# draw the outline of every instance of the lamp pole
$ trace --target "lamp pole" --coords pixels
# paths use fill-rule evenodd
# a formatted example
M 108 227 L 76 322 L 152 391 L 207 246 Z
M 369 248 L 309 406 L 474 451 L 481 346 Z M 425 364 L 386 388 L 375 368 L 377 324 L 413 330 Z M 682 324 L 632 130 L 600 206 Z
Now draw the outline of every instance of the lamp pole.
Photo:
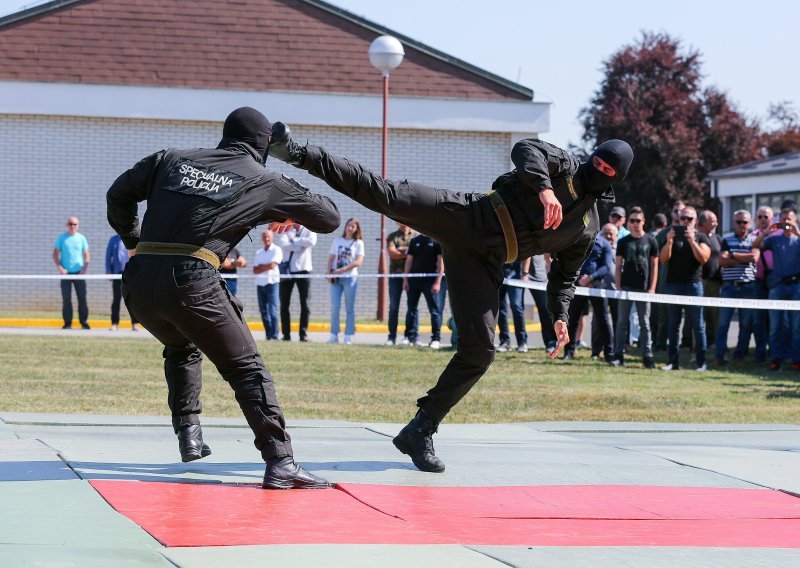
M 383 79 L 383 110 L 382 133 L 382 177 L 386 180 L 387 174 L 388 119 L 389 75 L 391 70 L 397 67 L 402 62 L 404 55 L 402 44 L 392 36 L 385 35 L 377 38 L 371 43 L 368 53 L 371 64 L 381 71 Z M 386 229 L 386 217 L 381 213 L 380 230 L 380 240 L 378 270 L 377 304 L 376 319 L 380 321 L 386 320 L 386 300 L 388 281 L 385 277 L 387 272 Z

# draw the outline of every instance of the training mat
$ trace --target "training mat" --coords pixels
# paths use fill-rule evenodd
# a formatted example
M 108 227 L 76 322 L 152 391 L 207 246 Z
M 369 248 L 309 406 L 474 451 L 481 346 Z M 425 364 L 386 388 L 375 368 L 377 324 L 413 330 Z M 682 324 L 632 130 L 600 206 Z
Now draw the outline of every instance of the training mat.
M 662 546 L 800 548 L 800 499 L 783 493 L 761 489 L 736 489 L 622 486 L 472 487 L 422 487 L 343 484 L 334 489 L 297 491 L 265 491 L 256 486 L 112 481 L 96 480 L 91 483 L 116 510 L 130 518 L 167 546 L 198 546 L 284 544 L 438 544 L 533 546 Z M 202 532 L 192 520 L 204 518 Z

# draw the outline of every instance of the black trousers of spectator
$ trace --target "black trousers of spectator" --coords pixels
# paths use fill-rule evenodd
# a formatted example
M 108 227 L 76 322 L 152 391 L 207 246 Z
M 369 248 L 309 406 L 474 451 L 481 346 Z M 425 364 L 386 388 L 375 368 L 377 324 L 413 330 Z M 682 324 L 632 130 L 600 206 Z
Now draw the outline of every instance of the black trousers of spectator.
M 434 386 L 416 402 L 429 418 L 438 422 L 465 396 L 490 366 L 495 356 L 494 339 L 498 313 L 498 290 L 503 281 L 502 265 L 506 262 L 506 247 L 503 232 L 489 199 L 479 194 L 448 191 L 409 181 L 384 180 L 355 162 L 332 155 L 320 147 L 309 145 L 302 168 L 334 189 L 373 211 L 381 213 L 435 239 L 442 245 L 445 270 L 449 285 L 451 306 L 458 333 L 457 350 Z M 574 241 L 557 255 L 566 273 L 576 273 L 583 262 L 589 241 Z M 532 237 L 528 226 L 515 226 L 518 242 L 532 242 Z M 544 250 L 526 250 L 525 254 L 541 254 Z
M 111 317 L 111 323 L 114 325 L 118 325 L 120 321 L 121 293 L 121 288 L 122 280 L 112 280 L 112 294 Z M 134 324 L 138 323 L 135 318 L 131 315 L 131 323 Z
M 235 392 L 236 399 L 255 437 L 255 444 L 264 460 L 293 455 L 290 438 L 285 427 L 285 421 L 275 393 L 273 380 L 258 351 L 252 335 L 242 315 L 243 304 L 228 290 L 217 271 L 204 261 L 180 256 L 140 255 L 129 260 L 123 275 L 122 294 L 129 312 L 139 321 L 163 344 L 164 369 L 168 388 L 168 400 L 175 432 L 183 426 L 198 424 L 202 407 L 199 399 L 202 386 L 201 362 L 204 353 Z
M 499 343 L 510 343 L 510 338 L 508 318 L 508 311 L 510 307 L 512 313 L 512 317 L 517 345 L 527 344 L 527 333 L 524 312 L 524 288 L 502 285 L 499 291 L 499 306 L 498 325 L 500 332 Z
M 407 293 L 406 332 L 409 341 L 416 342 L 418 334 L 419 311 L 418 307 L 420 296 L 424 296 L 431 316 L 431 325 L 432 329 L 431 340 L 440 341 L 441 319 L 441 314 L 439 308 L 438 293 L 436 297 L 431 290 L 435 277 L 419 277 L 417 278 L 409 278 L 409 289 Z
M 579 321 L 587 304 L 590 303 L 592 307 L 593 319 L 598 321 L 598 329 L 601 349 L 606 359 L 610 361 L 613 356 L 613 336 L 611 316 L 608 307 L 606 298 L 594 296 L 580 296 L 576 295 L 570 304 L 569 313 L 568 331 L 570 336 L 570 341 L 565 348 L 565 353 L 569 353 L 574 354 L 576 347 L 576 342 L 575 338 Z
M 399 311 L 403 289 L 403 278 L 388 278 L 389 307 L 388 314 L 388 339 L 395 341 L 397 336 L 397 332 Z M 404 336 L 408 338 L 408 331 L 407 327 Z
M 530 289 L 531 294 L 535 303 L 539 317 L 543 341 L 546 347 L 556 346 L 557 339 L 549 313 L 547 309 L 547 294 L 545 290 Z
M 302 341 L 308 338 L 308 327 L 310 315 L 310 309 L 309 304 L 311 280 L 308 278 L 281 278 L 279 286 L 281 328 L 283 339 L 288 341 L 290 339 L 291 321 L 290 307 L 293 287 L 296 286 L 298 291 L 300 306 L 299 337 Z M 300 271 L 293 274 L 308 274 L 308 271 Z
M 88 307 L 86 289 L 86 280 L 74 280 L 62 279 L 60 282 L 62 298 L 62 317 L 66 326 L 71 326 L 73 318 L 73 308 L 71 294 L 71 288 L 74 286 L 77 298 L 79 322 L 83 325 L 88 325 Z
M 593 316 L 592 321 L 592 332 L 591 336 L 592 356 L 597 356 L 604 351 L 604 341 L 601 327 L 603 327 L 603 318 Z M 615 299 L 605 299 L 606 307 L 606 311 L 610 314 L 611 322 L 611 330 L 612 336 L 611 343 L 613 348 L 614 342 L 613 334 L 617 328 L 618 314 L 618 301 Z M 627 345 L 628 336 L 625 339 Z M 614 350 L 612 348 L 612 355 Z

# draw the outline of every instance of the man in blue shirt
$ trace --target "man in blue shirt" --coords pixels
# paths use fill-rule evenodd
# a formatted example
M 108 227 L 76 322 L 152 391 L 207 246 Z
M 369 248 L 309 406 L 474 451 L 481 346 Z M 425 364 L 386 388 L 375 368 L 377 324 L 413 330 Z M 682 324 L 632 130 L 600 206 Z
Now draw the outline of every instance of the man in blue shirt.
M 721 267 L 722 283 L 720 298 L 756 299 L 755 279 L 756 275 L 756 265 L 760 257 L 760 250 L 751 248 L 756 237 L 750 233 L 751 219 L 749 211 L 739 210 L 734 213 L 734 233 L 726 236 L 721 240 L 721 248 L 719 263 Z M 734 307 L 721 307 L 719 311 L 718 327 L 716 333 L 716 352 L 715 365 L 723 365 L 725 353 L 727 349 L 727 338 L 731 320 L 735 309 Z M 734 362 L 742 362 L 749 343 L 749 330 L 752 326 L 753 309 L 739 308 L 739 333 L 736 348 L 733 355 Z
M 773 265 L 767 279 L 770 300 L 779 300 L 800 301 L 800 231 L 798 231 L 796 206 L 782 208 L 779 222 L 773 224 L 756 238 L 752 245 L 766 251 L 772 251 Z M 786 353 L 786 342 L 779 342 L 780 324 L 784 315 L 783 310 L 771 310 L 769 339 L 771 363 L 770 370 L 776 371 L 780 369 L 782 360 L 792 356 L 792 370 L 800 371 L 800 311 L 787 311 L 786 316 L 789 322 L 789 349 Z M 781 234 L 771 235 L 776 230 L 782 230 Z
M 75 274 L 85 274 L 90 260 L 88 243 L 84 235 L 78 232 L 79 221 L 74 215 L 67 219 L 67 232 L 60 235 L 56 241 L 52 256 L 60 275 Z M 88 322 L 88 306 L 86 298 L 86 280 L 61 279 L 63 329 L 71 329 L 72 325 L 73 311 L 71 297 L 71 286 L 74 286 L 77 295 L 79 320 L 83 329 L 90 329 Z
M 600 338 L 606 362 L 610 362 L 613 358 L 613 335 L 611 319 L 606 300 L 598 296 L 588 296 L 576 295 L 569 306 L 568 316 L 568 330 L 570 341 L 565 347 L 564 359 L 573 359 L 576 346 L 577 329 L 578 323 L 586 307 L 587 302 L 591 302 L 594 318 L 599 318 L 599 326 Z M 581 268 L 579 274 L 578 285 L 587 287 L 604 288 L 605 281 L 609 274 L 613 274 L 615 259 L 612 247 L 609 241 L 602 236 L 598 236 L 595 240 L 590 253 Z
M 119 235 L 115 234 L 109 239 L 106 251 L 105 260 L 106 274 L 122 274 L 129 259 L 129 253 Z M 121 279 L 114 279 L 112 283 L 111 325 L 110 330 L 117 331 L 119 326 L 120 316 L 121 292 Z M 135 318 L 131 315 L 131 326 L 133 331 L 138 331 L 138 326 Z

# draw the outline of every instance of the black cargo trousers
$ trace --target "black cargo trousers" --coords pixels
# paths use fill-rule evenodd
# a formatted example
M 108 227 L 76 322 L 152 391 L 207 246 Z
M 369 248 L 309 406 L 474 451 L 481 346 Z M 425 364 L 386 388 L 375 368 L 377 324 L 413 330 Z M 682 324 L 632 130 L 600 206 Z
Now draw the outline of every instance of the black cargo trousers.
M 267 370 L 243 317 L 241 302 L 230 293 L 216 270 L 205 261 L 183 256 L 136 255 L 129 260 L 122 277 L 122 294 L 130 314 L 143 324 L 147 330 L 165 346 L 163 352 L 169 404 L 175 431 L 186 425 L 199 424 L 202 352 L 210 359 L 234 391 L 236 399 L 255 436 L 255 445 L 265 461 L 273 458 L 293 455 L 290 438 L 285 427 L 285 420 L 277 399 L 271 374 Z
M 470 390 L 492 363 L 495 353 L 494 339 L 498 312 L 498 290 L 503 281 L 502 266 L 506 260 L 506 248 L 501 226 L 488 199 L 482 194 L 453 192 L 408 181 L 385 180 L 352 161 L 334 156 L 319 147 L 309 145 L 304 163 L 301 167 L 333 188 L 371 210 L 381 213 L 438 241 L 442 246 L 444 263 L 451 299 L 451 307 L 458 331 L 457 350 L 435 385 L 416 404 L 433 420 L 439 423 Z

